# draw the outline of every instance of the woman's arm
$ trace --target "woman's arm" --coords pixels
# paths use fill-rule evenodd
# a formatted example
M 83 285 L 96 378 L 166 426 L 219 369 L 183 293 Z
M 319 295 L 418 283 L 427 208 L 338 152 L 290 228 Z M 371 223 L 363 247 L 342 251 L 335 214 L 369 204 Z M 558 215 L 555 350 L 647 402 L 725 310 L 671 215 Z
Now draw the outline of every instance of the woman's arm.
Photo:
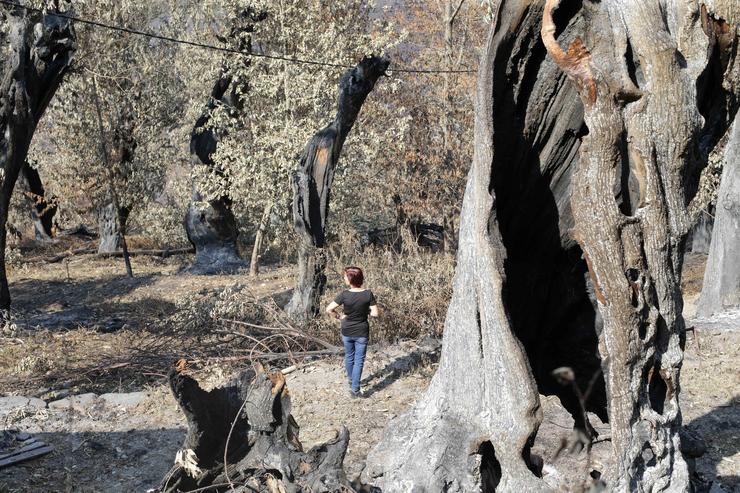
M 369 315 L 372 317 L 378 317 L 379 315 L 379 310 L 377 305 L 373 305 L 371 306 L 370 307 L 370 311 Z
M 327 307 L 325 311 L 330 316 L 334 318 L 340 318 L 339 314 L 336 312 L 336 308 L 340 307 L 339 306 L 336 302 L 332 301 Z

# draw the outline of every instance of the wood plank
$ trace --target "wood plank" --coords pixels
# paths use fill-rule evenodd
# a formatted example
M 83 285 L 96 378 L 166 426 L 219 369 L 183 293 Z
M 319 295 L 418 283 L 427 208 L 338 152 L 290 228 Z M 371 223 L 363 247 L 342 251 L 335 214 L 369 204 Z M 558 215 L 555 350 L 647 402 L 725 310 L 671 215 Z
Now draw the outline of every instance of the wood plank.
M 27 442 L 24 446 L 16 450 L 6 453 L 0 454 L 0 460 L 1 460 L 29 451 L 45 446 L 46 444 L 43 442 L 32 439 Z
M 42 447 L 9 457 L 0 461 L 0 468 L 15 464 L 45 455 L 53 451 L 53 447 L 48 445 Z

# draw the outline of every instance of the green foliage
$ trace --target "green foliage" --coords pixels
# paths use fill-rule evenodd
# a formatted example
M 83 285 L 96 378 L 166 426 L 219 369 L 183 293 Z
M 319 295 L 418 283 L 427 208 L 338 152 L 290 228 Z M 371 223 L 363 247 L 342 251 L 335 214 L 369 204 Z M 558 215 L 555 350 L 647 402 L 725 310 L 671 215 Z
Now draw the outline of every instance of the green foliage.
M 216 107 L 211 125 L 228 129 L 228 134 L 220 144 L 214 157 L 217 165 L 215 170 L 196 169 L 199 190 L 211 198 L 226 195 L 233 199 L 235 213 L 249 229 L 255 227 L 265 206 L 274 203 L 273 235 L 287 239 L 291 224 L 289 218 L 292 193 L 291 177 L 298 164 L 298 158 L 309 138 L 334 118 L 339 79 L 345 69 L 296 63 L 257 57 L 246 62 L 243 58 L 227 57 L 225 67 L 231 77 L 242 82 L 239 88 L 244 110 L 234 113 L 233 108 Z M 245 36 L 251 37 L 252 50 L 258 53 L 281 53 L 291 57 L 352 66 L 366 54 L 381 54 L 400 39 L 392 27 L 371 17 L 372 5 L 365 0 L 351 0 L 344 2 L 320 2 L 312 0 L 283 0 L 279 1 L 233 1 L 228 5 L 237 11 L 249 7 L 266 14 L 264 20 L 254 23 L 254 33 L 232 28 L 229 40 L 230 46 L 239 46 Z M 403 144 L 408 121 L 405 109 L 393 103 L 394 94 L 400 89 L 396 81 L 383 79 L 372 94 L 345 146 L 338 173 L 332 209 L 344 216 L 357 207 L 356 189 L 366 187 L 365 183 L 352 183 L 369 171 L 377 174 L 376 163 L 389 159 Z
M 70 71 L 47 111 L 31 153 L 51 192 L 60 198 L 60 209 L 83 215 L 110 201 L 111 184 L 121 205 L 133 210 L 135 215 L 155 201 L 168 202 L 166 195 L 169 175 L 178 168 L 187 168 L 188 158 L 187 137 L 195 115 L 190 102 L 203 92 L 203 79 L 193 76 L 193 69 L 208 74 L 213 61 L 207 54 L 167 42 L 81 24 L 77 26 L 79 48 Z M 97 0 L 93 2 L 75 2 L 76 15 L 112 24 L 169 35 L 180 35 L 184 32 L 198 33 L 199 29 L 192 26 L 193 21 L 177 14 L 194 6 L 177 0 L 157 0 L 146 2 L 130 0 Z M 103 130 L 101 135 L 97 107 L 99 101 Z M 106 160 L 102 150 L 103 142 L 108 155 Z

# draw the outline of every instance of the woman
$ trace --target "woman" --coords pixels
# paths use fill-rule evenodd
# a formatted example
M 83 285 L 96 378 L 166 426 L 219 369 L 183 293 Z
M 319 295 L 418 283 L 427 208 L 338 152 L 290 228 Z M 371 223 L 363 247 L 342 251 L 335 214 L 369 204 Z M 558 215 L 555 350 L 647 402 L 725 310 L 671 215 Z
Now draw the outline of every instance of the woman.
M 378 317 L 378 309 L 374 295 L 370 290 L 362 288 L 364 277 L 362 270 L 358 267 L 345 267 L 344 274 L 344 282 L 350 288 L 343 291 L 327 306 L 326 311 L 329 315 L 341 320 L 341 331 L 345 352 L 345 366 L 350 385 L 350 393 L 352 397 L 361 397 L 360 390 L 360 383 L 369 336 L 369 329 L 368 316 Z M 336 310 L 339 306 L 343 307 L 344 314 L 340 316 Z

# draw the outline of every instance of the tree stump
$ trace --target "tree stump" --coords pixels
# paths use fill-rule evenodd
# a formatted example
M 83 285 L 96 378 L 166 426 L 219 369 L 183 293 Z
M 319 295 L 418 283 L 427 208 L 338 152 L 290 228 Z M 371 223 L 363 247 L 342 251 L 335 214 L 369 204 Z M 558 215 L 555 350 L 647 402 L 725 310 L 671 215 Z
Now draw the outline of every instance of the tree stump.
M 349 440 L 349 431 L 343 426 L 332 440 L 304 452 L 299 439 L 299 427 L 291 414 L 290 396 L 282 372 L 268 372 L 260 365 L 246 372 L 225 386 L 207 392 L 186 372 L 184 360 L 179 360 L 169 375 L 171 389 L 187 419 L 188 431 L 181 450 L 177 452 L 175 464 L 155 491 L 162 493 L 173 493 L 209 487 L 208 491 L 219 492 L 233 491 L 240 492 L 334 492 L 350 486 L 342 467 Z

